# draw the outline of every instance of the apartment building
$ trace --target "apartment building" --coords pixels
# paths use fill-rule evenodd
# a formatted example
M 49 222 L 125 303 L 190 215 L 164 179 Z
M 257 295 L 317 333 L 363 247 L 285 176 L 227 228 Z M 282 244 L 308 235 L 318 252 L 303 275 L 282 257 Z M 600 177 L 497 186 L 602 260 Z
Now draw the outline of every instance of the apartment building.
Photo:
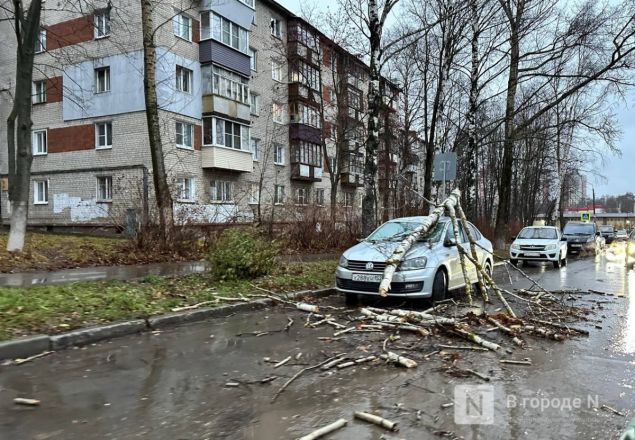
M 179 1 L 156 2 L 153 15 L 156 31 L 157 58 L 156 81 L 164 158 L 173 194 L 176 219 L 207 223 L 245 221 L 269 215 L 276 219 L 285 215 L 283 207 L 301 205 L 329 206 L 332 189 L 336 190 L 339 204 L 358 211 L 362 179 L 367 68 L 361 61 L 328 39 L 310 24 L 271 0 Z M 152 173 L 143 94 L 143 60 L 140 5 L 118 1 L 82 3 L 76 11 L 47 9 L 42 15 L 42 28 L 35 58 L 33 89 L 32 174 L 29 221 L 33 225 L 121 225 L 132 215 L 140 218 L 153 208 Z M 11 107 L 10 94 L 15 67 L 15 49 L 8 43 L 0 52 L 0 77 L 10 82 L 0 84 L 0 119 L 5 120 Z M 10 213 L 7 197 L 7 148 L 0 148 L 0 213 L 5 223 Z M 384 80 L 386 120 L 397 126 L 398 88 Z M 0 21 L 2 35 L 11 35 L 10 23 Z M 0 137 L 6 146 L 6 125 L 1 124 Z

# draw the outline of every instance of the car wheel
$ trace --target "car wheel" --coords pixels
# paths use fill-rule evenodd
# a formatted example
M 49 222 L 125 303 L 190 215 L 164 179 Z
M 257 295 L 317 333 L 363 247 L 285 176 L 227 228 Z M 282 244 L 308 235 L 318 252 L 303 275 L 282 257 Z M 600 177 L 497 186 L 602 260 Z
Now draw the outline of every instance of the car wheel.
M 509 260 L 512 265 L 516 267 L 518 266 L 519 262 L 519 260 L 515 259 L 511 259 Z
M 436 302 L 445 300 L 447 295 L 447 276 L 444 270 L 439 269 L 435 275 L 433 283 L 432 294 L 432 298 L 433 302 Z
M 491 279 L 493 272 L 493 270 L 490 261 L 486 261 L 484 266 L 483 267 L 484 271 L 488 274 Z M 474 289 L 476 292 L 483 293 L 480 289 L 479 283 L 478 282 L 474 284 Z M 487 285 L 487 281 L 483 278 L 484 283 Z
M 345 302 L 346 306 L 357 306 L 359 302 L 359 298 L 358 294 L 352 293 L 345 293 Z
M 561 261 L 562 266 L 567 266 L 568 262 L 568 258 L 566 255 Z
M 558 258 L 558 260 L 552 262 L 555 269 L 560 269 L 562 266 L 562 260 L 559 253 Z

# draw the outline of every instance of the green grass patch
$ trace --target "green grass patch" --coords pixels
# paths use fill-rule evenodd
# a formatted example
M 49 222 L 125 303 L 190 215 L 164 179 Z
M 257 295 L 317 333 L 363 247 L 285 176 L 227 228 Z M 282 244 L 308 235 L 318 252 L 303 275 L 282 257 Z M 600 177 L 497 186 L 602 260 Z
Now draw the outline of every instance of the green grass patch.
M 55 333 L 117 320 L 147 317 L 151 315 L 169 312 L 172 308 L 190 305 L 205 301 L 216 301 L 209 306 L 226 304 L 226 300 L 220 300 L 216 297 L 236 298 L 242 295 L 262 293 L 251 285 L 277 292 L 290 292 L 300 290 L 328 287 L 334 285 L 334 272 L 337 264 L 336 260 L 302 263 L 293 263 L 278 265 L 272 274 L 251 280 L 220 281 L 213 279 L 208 273 L 172 278 L 149 276 L 139 281 L 119 281 L 89 282 L 21 288 L 0 288 L 0 341 L 26 335 L 40 333 Z

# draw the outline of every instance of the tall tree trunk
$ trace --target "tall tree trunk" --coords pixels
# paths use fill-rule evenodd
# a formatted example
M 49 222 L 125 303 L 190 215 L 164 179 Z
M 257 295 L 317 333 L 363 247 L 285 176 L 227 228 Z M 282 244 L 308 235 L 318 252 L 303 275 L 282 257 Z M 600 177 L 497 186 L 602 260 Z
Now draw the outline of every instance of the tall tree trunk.
M 368 131 L 365 149 L 364 174 L 364 196 L 362 202 L 362 235 L 367 236 L 376 228 L 377 218 L 377 194 L 376 189 L 377 167 L 376 161 L 379 144 L 379 119 L 381 104 L 381 98 L 379 89 L 380 81 L 379 62 L 381 38 L 381 25 L 378 13 L 377 0 L 368 0 L 370 44 L 370 63 L 368 101 Z
M 9 199 L 11 206 L 10 230 L 7 245 L 7 252 L 22 251 L 24 247 L 28 214 L 29 193 L 31 184 L 30 179 L 32 156 L 31 129 L 32 125 L 31 110 L 32 77 L 36 42 L 39 37 L 41 10 L 41 0 L 34 0 L 30 3 L 27 15 L 24 14 L 22 1 L 18 0 L 13 0 L 14 24 L 14 30 L 17 42 L 16 61 L 16 84 L 12 110 L 7 120 L 8 171 L 9 189 Z
M 511 30 L 510 43 L 510 61 L 506 99 L 506 109 L 504 123 L 504 142 L 502 166 L 499 178 L 499 197 L 494 238 L 496 248 L 503 249 L 505 245 L 510 215 L 511 187 L 513 172 L 513 161 L 515 137 L 515 127 L 514 123 L 515 109 L 515 101 L 518 83 L 518 73 L 520 56 L 519 25 L 521 18 L 524 1 L 520 0 L 518 4 L 515 18 L 511 9 L 507 13 Z
M 153 180 L 158 211 L 160 228 L 163 244 L 167 244 L 169 234 L 173 221 L 172 198 L 167 180 L 167 175 L 165 167 L 161 136 L 156 88 L 156 54 L 154 40 L 154 28 L 152 15 L 153 11 L 153 0 L 141 0 L 142 24 L 144 59 L 144 87 L 145 109 L 153 170 Z

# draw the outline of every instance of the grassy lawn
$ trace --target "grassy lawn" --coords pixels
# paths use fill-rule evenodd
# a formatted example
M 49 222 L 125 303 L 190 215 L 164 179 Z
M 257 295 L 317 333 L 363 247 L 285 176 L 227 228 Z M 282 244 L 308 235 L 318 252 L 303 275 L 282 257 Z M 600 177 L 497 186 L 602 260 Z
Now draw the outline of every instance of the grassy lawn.
M 304 263 L 279 264 L 273 274 L 249 281 L 216 281 L 206 274 L 199 274 L 176 278 L 148 277 L 142 281 L 130 282 L 117 281 L 91 282 L 23 288 L 0 288 L 0 341 L 28 334 L 61 332 L 66 330 L 129 318 L 140 318 L 171 311 L 172 308 L 217 300 L 214 304 L 225 304 L 216 297 L 234 298 L 243 295 L 262 293 L 251 285 L 278 292 L 290 292 L 300 290 L 327 287 L 334 285 L 334 274 L 337 260 Z
M 195 259 L 200 258 L 200 254 L 193 246 L 192 255 L 179 256 L 140 252 L 133 248 L 130 241 L 124 238 L 110 237 L 100 237 L 66 234 L 38 233 L 28 232 L 24 252 L 20 253 L 7 253 L 6 248 L 8 233 L 0 233 L 0 272 L 12 272 L 49 270 L 106 265 L 135 264 L 184 259 Z

